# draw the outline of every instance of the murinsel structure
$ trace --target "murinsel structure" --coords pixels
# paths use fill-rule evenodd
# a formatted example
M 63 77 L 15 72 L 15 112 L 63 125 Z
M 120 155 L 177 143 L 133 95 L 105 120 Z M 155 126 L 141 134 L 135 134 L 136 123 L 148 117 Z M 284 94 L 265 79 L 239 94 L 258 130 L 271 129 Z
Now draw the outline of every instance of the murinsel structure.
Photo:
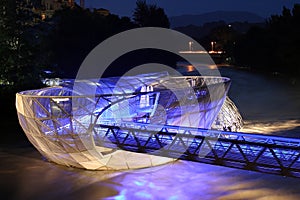
M 155 166 L 175 161 L 179 157 L 169 156 L 157 153 L 159 149 L 169 149 L 166 147 L 178 144 L 178 148 L 184 153 L 198 136 L 199 131 L 192 131 L 199 128 L 204 130 L 237 131 L 243 126 L 242 118 L 236 107 L 227 95 L 231 82 L 230 78 L 209 76 L 183 76 L 177 77 L 162 73 L 155 73 L 132 76 L 102 78 L 98 80 L 64 80 L 60 86 L 56 86 L 20 92 L 16 94 L 16 106 L 20 124 L 29 140 L 42 155 L 50 161 L 63 165 L 94 170 L 114 170 L 135 169 Z M 198 153 L 204 156 L 212 150 L 214 144 L 198 149 Z M 172 140 L 174 134 L 173 130 L 177 130 L 178 134 L 186 134 L 187 137 L 182 137 L 181 141 Z M 119 136 L 121 128 L 126 128 L 128 134 Z M 125 149 L 121 144 L 125 141 L 132 141 Z M 164 135 L 164 130 L 169 130 L 173 135 Z M 148 148 L 154 151 L 143 151 Z M 188 146 L 182 146 L 183 141 Z M 217 143 L 217 136 L 213 144 Z

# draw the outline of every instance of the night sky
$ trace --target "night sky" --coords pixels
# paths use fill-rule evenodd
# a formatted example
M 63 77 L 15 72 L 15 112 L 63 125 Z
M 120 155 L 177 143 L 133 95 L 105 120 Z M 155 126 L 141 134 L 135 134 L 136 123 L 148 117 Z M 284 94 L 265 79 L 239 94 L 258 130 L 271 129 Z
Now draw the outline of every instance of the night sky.
M 228 11 L 245 11 L 252 12 L 261 16 L 262 17 L 268 17 L 273 14 L 280 14 L 282 10 L 283 6 L 285 6 L 288 8 L 292 8 L 295 3 L 300 3 L 300 0 L 245 0 L 247 1 L 241 0 L 147 0 L 147 3 L 154 3 L 160 7 L 164 8 L 166 13 L 169 17 L 174 16 L 185 14 L 201 14 L 203 13 L 221 10 Z M 86 8 L 104 8 L 109 9 L 111 13 L 116 14 L 120 16 L 127 16 L 131 17 L 134 9 L 136 0 L 86 0 Z M 80 1 L 76 0 L 78 2 Z

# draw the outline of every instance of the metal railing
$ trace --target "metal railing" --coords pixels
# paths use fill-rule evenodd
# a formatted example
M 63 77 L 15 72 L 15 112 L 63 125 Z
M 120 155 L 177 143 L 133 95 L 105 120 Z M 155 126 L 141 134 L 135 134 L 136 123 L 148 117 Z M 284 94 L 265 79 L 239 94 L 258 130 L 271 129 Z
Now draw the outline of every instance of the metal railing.
M 124 150 L 186 160 L 225 166 L 230 167 L 268 173 L 294 177 L 300 177 L 300 139 L 292 138 L 288 138 L 277 136 L 270 136 L 258 134 L 252 134 L 233 132 L 228 132 L 195 128 L 160 125 L 155 125 L 139 123 L 121 123 L 119 124 L 97 124 L 94 128 L 94 139 L 96 145 L 112 148 L 118 148 Z

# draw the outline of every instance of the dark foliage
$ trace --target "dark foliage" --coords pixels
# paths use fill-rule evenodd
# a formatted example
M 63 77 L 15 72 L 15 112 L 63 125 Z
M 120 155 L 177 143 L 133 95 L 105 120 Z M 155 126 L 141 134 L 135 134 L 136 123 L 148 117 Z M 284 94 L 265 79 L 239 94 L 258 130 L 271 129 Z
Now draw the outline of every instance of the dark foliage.
M 1 1 L 0 22 L 0 80 L 2 89 L 6 90 L 10 89 L 14 90 L 19 89 L 27 89 L 36 86 L 40 83 L 40 79 L 39 75 L 42 69 L 42 60 L 36 58 L 40 58 L 40 43 L 36 41 L 33 20 L 34 22 L 36 16 L 28 9 L 23 6 L 24 1 L 20 0 L 15 1 L 5 0 Z
M 26 5 L 25 0 L 1 0 L 0 3 L 0 90 L 1 100 L 0 109 L 5 119 L 2 119 L 0 125 L 4 135 L 2 138 L 1 143 L 5 142 L 6 137 L 7 139 L 23 138 L 21 129 L 18 122 L 15 106 L 15 94 L 20 91 L 30 89 L 42 87 L 40 76 L 44 66 L 44 57 L 42 56 L 43 52 L 41 48 L 42 38 L 37 34 L 42 31 L 39 29 L 40 25 L 38 18 L 32 11 L 31 7 Z
M 71 77 L 70 78 L 75 76 L 80 66 L 84 59 L 93 48 L 109 37 L 126 30 L 137 27 L 130 20 L 127 16 L 121 18 L 116 15 L 110 14 L 105 16 L 95 10 L 93 11 L 83 9 L 79 7 L 75 7 L 73 8 L 66 8 L 58 12 L 54 15 L 53 20 L 56 25 L 54 30 L 49 38 L 52 44 L 50 50 L 52 53 L 52 63 L 54 63 L 54 68 L 57 69 L 63 78 Z
M 245 34 L 240 37 L 237 42 L 234 53 L 234 57 L 236 58 L 236 64 L 252 68 L 263 71 L 270 71 L 274 73 L 284 74 L 291 77 L 298 78 L 300 77 L 300 67 L 299 63 L 300 45 L 300 4 L 295 4 L 292 11 L 284 7 L 281 15 L 272 15 L 267 21 L 266 28 L 254 27 Z
M 145 0 L 138 0 L 136 3 L 136 7 L 134 11 L 133 18 L 134 22 L 139 26 L 142 27 L 156 27 L 169 28 L 170 26 L 170 22 L 163 9 L 158 7 L 154 4 L 152 4 L 148 5 Z

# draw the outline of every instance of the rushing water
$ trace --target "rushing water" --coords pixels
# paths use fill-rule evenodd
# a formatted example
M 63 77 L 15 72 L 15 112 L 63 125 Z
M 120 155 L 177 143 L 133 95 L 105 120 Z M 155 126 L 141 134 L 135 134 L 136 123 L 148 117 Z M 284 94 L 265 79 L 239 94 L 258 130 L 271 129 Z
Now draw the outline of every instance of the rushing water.
M 0 168 L 0 191 L 1 199 L 34 199 L 132 199 L 300 199 L 300 179 L 279 176 L 198 163 L 186 161 L 177 161 L 173 163 L 157 167 L 131 171 L 110 172 L 106 171 L 90 171 L 64 167 L 43 160 L 39 153 L 29 145 L 23 146 L 13 146 L 1 147 L 0 154 L 1 163 Z M 274 135 L 278 134 L 287 136 L 300 137 L 300 91 L 299 85 L 293 85 L 287 81 L 235 69 L 231 68 L 220 68 L 221 74 L 232 79 L 232 83 L 229 94 L 230 98 L 236 103 L 245 121 L 245 126 L 242 131 L 249 132 L 256 132 Z

